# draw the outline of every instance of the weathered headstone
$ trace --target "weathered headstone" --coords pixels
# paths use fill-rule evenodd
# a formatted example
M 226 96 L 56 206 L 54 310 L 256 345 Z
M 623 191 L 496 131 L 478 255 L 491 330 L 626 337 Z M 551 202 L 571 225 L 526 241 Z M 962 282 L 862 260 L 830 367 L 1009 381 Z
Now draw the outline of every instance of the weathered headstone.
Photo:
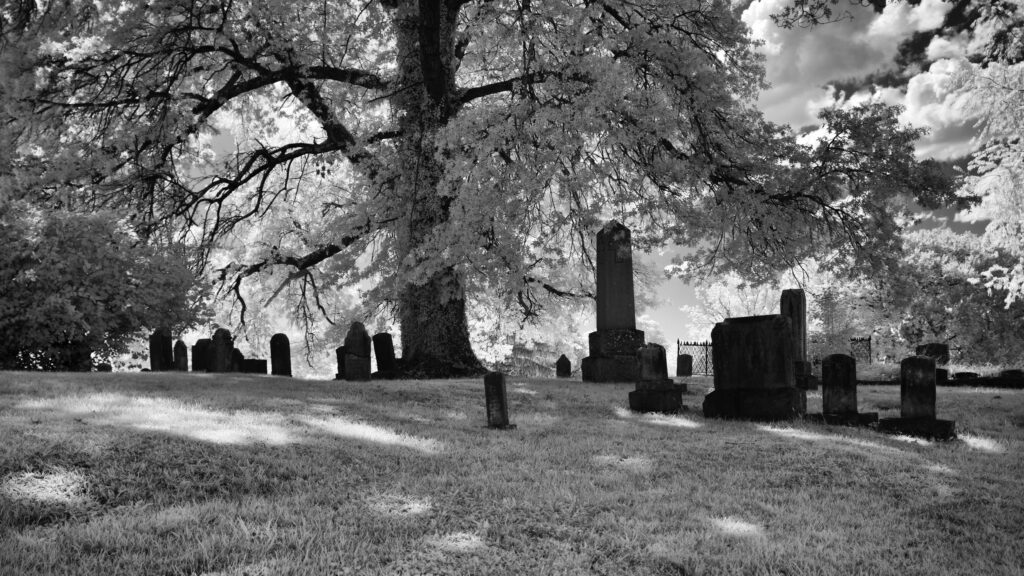
M 160 327 L 153 332 L 149 339 L 150 361 L 150 368 L 152 372 L 163 371 L 168 371 L 174 368 L 172 344 L 172 338 L 170 330 L 165 327 Z
M 218 328 L 214 333 L 212 338 L 209 352 L 208 371 L 216 373 L 223 373 L 230 372 L 232 364 L 233 340 L 229 331 L 225 328 Z
M 231 353 L 230 366 L 230 372 L 244 372 L 244 365 L 245 359 L 243 354 L 238 348 L 233 348 Z
M 489 372 L 484 376 L 485 398 L 488 426 L 489 428 L 504 429 L 510 429 L 516 426 L 509 423 L 508 407 L 505 376 L 502 372 Z
M 336 348 L 336 357 L 337 367 L 338 371 L 335 378 L 337 380 L 345 380 L 345 363 L 346 347 L 343 345 Z
M 1024 370 L 1018 369 L 1007 369 L 1001 371 L 999 375 L 1000 378 L 1013 379 L 1024 379 Z
M 937 439 L 950 439 L 955 437 L 955 422 L 936 419 L 936 388 L 935 359 L 925 356 L 912 356 L 901 361 L 901 416 L 897 418 L 887 418 L 879 420 L 879 430 L 884 431 Z
M 789 319 L 781 315 L 728 318 L 712 329 L 712 356 L 714 375 L 714 390 L 706 396 L 703 405 L 704 416 L 711 417 L 768 420 L 791 419 L 806 412 L 806 392 L 795 387 L 795 371 L 794 346 Z
M 864 425 L 877 421 L 878 413 L 858 413 L 857 396 L 856 361 L 852 356 L 841 354 L 833 354 L 824 358 L 822 362 L 822 414 L 815 417 L 829 424 L 854 425 Z
M 253 359 L 247 358 L 242 360 L 242 372 L 252 374 L 260 374 L 267 375 L 267 359 Z
M 629 404 L 631 411 L 644 412 L 676 413 L 683 409 L 681 396 L 685 389 L 685 385 L 674 383 L 668 376 L 666 354 L 664 347 L 653 343 L 649 343 L 639 348 L 636 353 L 638 366 L 638 377 L 635 390 L 629 393 Z
M 277 333 L 272 336 L 270 340 L 271 360 L 271 374 L 277 376 L 291 377 L 290 344 L 288 337 L 282 333 Z
M 681 377 L 688 377 L 693 375 L 693 357 L 688 354 L 677 354 L 676 376 Z
M 935 372 L 936 374 L 936 384 L 939 386 L 943 386 L 948 384 L 949 378 L 949 373 L 948 369 L 940 368 L 936 368 Z
M 192 348 L 192 372 L 203 372 L 210 371 L 212 339 L 199 339 Z
M 557 360 L 555 364 L 556 376 L 558 378 L 569 378 L 572 372 L 571 367 L 571 361 L 563 353 Z
M 797 387 L 806 390 L 817 390 L 817 379 L 812 376 L 812 364 L 807 361 L 807 349 L 806 296 L 803 289 L 787 289 L 782 291 L 780 302 L 780 314 L 790 319 L 794 347 L 795 365 L 795 381 Z
M 397 372 L 397 367 L 393 339 L 390 333 L 383 332 L 373 335 L 372 341 L 373 352 L 377 362 L 377 370 L 376 377 L 383 378 L 394 378 Z
M 589 334 L 589 356 L 581 362 L 582 380 L 587 381 L 601 382 L 618 381 L 636 381 L 638 374 L 636 350 L 644 344 L 644 333 L 636 329 L 631 240 L 630 230 L 617 221 L 611 220 L 597 233 L 596 292 L 597 330 Z
M 175 343 L 173 351 L 174 355 L 174 369 L 177 371 L 182 371 L 187 372 L 189 367 L 188 360 L 188 349 L 186 345 L 183 341 L 179 340 Z
M 949 345 L 944 343 L 928 343 L 917 346 L 916 351 L 916 356 L 924 356 L 932 358 L 936 364 L 945 365 L 949 363 L 950 360 Z
M 352 322 L 344 340 L 345 352 L 345 379 L 352 381 L 365 381 L 371 379 L 371 339 L 364 326 L 361 322 Z

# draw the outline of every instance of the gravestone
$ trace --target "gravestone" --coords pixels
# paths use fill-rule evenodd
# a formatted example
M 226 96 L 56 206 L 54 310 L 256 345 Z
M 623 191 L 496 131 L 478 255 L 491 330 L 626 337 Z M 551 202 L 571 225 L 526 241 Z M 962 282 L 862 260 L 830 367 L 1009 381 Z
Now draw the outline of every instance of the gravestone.
M 795 369 L 795 381 L 797 387 L 806 390 L 814 390 L 818 388 L 817 380 L 811 373 L 812 364 L 807 361 L 807 351 L 806 295 L 803 289 L 787 289 L 782 291 L 780 302 L 780 314 L 790 319 L 796 364 Z
M 555 366 L 556 370 L 556 377 L 561 378 L 569 378 L 571 375 L 571 362 L 563 353 L 558 359 Z
M 373 335 L 372 341 L 373 352 L 377 362 L 377 371 L 374 376 L 380 378 L 395 378 L 397 371 L 397 367 L 392 334 L 383 332 Z
M 968 380 L 978 378 L 979 374 L 974 372 L 957 372 L 952 375 L 954 380 Z
M 183 341 L 179 340 L 174 344 L 174 369 L 177 371 L 181 371 L 188 372 L 188 363 L 187 346 Z
M 107 363 L 101 363 L 96 365 L 96 371 L 99 372 L 112 372 L 112 368 L 111 364 Z
M 916 355 L 929 357 L 933 359 L 936 364 L 945 365 L 949 363 L 950 359 L 949 350 L 949 346 L 944 343 L 926 343 L 916 347 Z
M 789 318 L 781 315 L 728 318 L 712 329 L 712 356 L 714 375 L 714 389 L 704 398 L 703 409 L 705 417 L 716 417 L 761 420 L 776 420 L 791 419 L 806 412 L 806 392 L 795 387 L 795 370 L 794 347 Z
M 936 384 L 939 386 L 943 386 L 948 384 L 949 378 L 949 373 L 947 369 L 941 368 L 936 368 Z
M 999 375 L 1000 378 L 1013 379 L 1024 379 L 1024 370 L 1018 369 L 1007 369 L 1001 371 Z
M 270 340 L 271 358 L 271 374 L 277 376 L 292 377 L 290 358 L 290 343 L 286 334 L 278 333 L 272 336 Z
M 152 372 L 163 371 L 168 371 L 174 368 L 172 344 L 172 338 L 170 330 L 165 327 L 160 327 L 153 332 L 149 339 L 150 361 L 151 364 L 150 368 Z
M 824 358 L 822 362 L 822 415 L 814 415 L 814 419 L 823 421 L 829 424 L 850 425 L 866 425 L 877 421 L 878 413 L 858 413 L 857 397 L 856 360 L 851 356 L 843 354 L 833 354 Z
M 636 330 L 631 241 L 630 229 L 612 219 L 597 234 L 596 295 L 597 330 L 589 334 L 589 356 L 581 362 L 582 380 L 591 382 L 636 381 L 638 374 L 636 350 L 644 344 L 644 332 Z
M 243 359 L 242 364 L 242 372 L 246 373 L 267 375 L 267 359 Z
M 688 354 L 677 354 L 676 376 L 681 377 L 688 377 L 693 375 L 693 357 Z
M 366 381 L 371 379 L 371 339 L 364 326 L 361 322 L 352 322 L 344 340 L 345 352 L 344 358 L 345 374 L 345 379 L 352 381 Z
M 203 372 L 210 371 L 212 339 L 199 339 L 192 348 L 192 372 Z
M 230 372 L 244 372 L 244 365 L 245 359 L 243 354 L 238 348 L 233 348 L 231 352 L 230 361 Z
M 513 429 L 516 425 L 511 425 L 509 421 L 505 374 L 498 372 L 489 372 L 484 377 L 485 399 L 488 427 L 498 429 Z
M 935 359 L 925 356 L 912 356 L 901 361 L 901 416 L 897 418 L 887 418 L 879 420 L 878 430 L 882 431 L 943 440 L 955 438 L 955 421 L 936 419 L 936 386 Z
M 233 339 L 229 331 L 224 328 L 219 328 L 214 332 L 211 342 L 208 359 L 208 371 L 216 373 L 225 373 L 231 371 L 233 346 Z
M 638 377 L 635 390 L 629 393 L 629 406 L 632 411 L 643 412 L 677 413 L 683 409 L 681 396 L 685 389 L 685 385 L 675 383 L 668 377 L 665 347 L 652 343 L 640 347 L 636 352 L 638 367 Z
M 344 345 L 337 347 L 336 350 L 336 359 L 337 363 L 338 371 L 335 378 L 337 380 L 345 380 L 345 359 L 346 349 Z

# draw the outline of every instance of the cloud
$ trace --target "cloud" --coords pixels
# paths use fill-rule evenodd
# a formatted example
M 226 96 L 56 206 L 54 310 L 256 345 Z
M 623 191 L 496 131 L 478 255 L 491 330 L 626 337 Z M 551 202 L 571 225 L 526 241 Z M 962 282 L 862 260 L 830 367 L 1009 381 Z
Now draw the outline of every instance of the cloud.
M 972 140 L 977 132 L 975 124 L 979 116 L 971 111 L 970 102 L 965 100 L 966 96 L 954 91 L 957 76 L 969 71 L 973 65 L 964 60 L 943 59 L 933 63 L 928 70 L 912 77 L 908 83 L 903 104 L 906 108 L 900 120 L 914 126 L 926 128 L 931 132 L 919 142 L 917 148 L 919 156 L 949 159 L 967 155 L 975 146 Z

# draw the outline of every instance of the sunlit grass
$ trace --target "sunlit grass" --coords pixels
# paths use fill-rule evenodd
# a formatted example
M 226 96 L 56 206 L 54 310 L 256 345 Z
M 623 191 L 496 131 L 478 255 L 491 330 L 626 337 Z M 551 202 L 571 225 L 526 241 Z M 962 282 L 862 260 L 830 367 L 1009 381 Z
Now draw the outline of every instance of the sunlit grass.
M 700 407 L 711 378 L 688 378 L 687 411 L 677 415 L 640 415 L 625 409 L 631 385 L 512 378 L 508 386 L 513 431 L 487 430 L 481 380 L 347 383 L 236 376 L 221 378 L 176 374 L 0 374 L 0 574 L 181 574 L 242 576 L 288 574 L 824 574 L 1021 574 L 1024 491 L 1020 479 L 1024 437 L 1024 391 L 947 388 L 938 392 L 939 417 L 956 420 L 960 441 L 933 442 L 799 420 L 771 425 L 704 419 Z M 866 385 L 859 390 L 860 410 L 898 415 L 899 387 Z M 820 411 L 821 395 L 811 395 L 808 410 Z

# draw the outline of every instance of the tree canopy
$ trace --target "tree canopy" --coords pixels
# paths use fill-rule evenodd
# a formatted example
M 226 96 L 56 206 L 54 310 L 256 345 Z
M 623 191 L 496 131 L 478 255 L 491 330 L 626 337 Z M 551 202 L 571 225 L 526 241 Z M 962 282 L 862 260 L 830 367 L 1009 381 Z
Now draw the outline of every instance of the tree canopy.
M 161 0 L 139 3 L 4 0 L 0 18 L 3 136 L 16 145 L 4 187 L 45 202 L 67 193 L 90 206 L 122 209 L 143 237 L 168 228 L 206 253 L 243 223 L 275 218 L 295 226 L 275 226 L 248 260 L 218 263 L 221 280 L 232 288 L 281 267 L 288 282 L 373 285 L 367 297 L 398 317 L 406 370 L 415 374 L 451 375 L 482 370 L 467 337 L 465 298 L 476 293 L 496 294 L 533 315 L 551 299 L 587 297 L 593 292 L 592 238 L 606 218 L 616 217 L 634 230 L 634 247 L 645 250 L 669 241 L 695 249 L 683 274 L 713 268 L 761 279 L 823 250 L 858 269 L 883 271 L 898 250 L 899 209 L 905 196 L 931 207 L 959 201 L 935 164 L 914 159 L 913 144 L 920 131 L 897 124 L 897 108 L 878 104 L 822 112 L 827 136 L 810 149 L 799 144 L 790 129 L 767 122 L 752 104 L 764 82 L 762 60 L 732 4 L 724 0 L 372 0 L 357 2 Z

